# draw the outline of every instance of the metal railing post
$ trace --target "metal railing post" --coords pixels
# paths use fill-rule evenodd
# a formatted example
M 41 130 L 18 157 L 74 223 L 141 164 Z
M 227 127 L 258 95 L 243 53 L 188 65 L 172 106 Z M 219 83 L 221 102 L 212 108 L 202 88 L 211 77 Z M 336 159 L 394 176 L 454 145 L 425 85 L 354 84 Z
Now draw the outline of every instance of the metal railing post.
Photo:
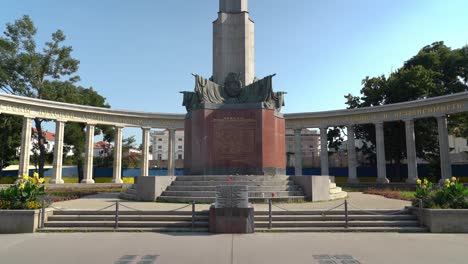
M 270 197 L 269 202 L 269 227 L 267 228 L 272 229 L 272 200 Z
M 345 207 L 345 228 L 348 228 L 349 224 L 348 226 L 348 203 L 346 199 L 344 203 Z
M 46 199 L 42 198 L 42 202 L 41 215 L 41 228 L 42 230 L 45 226 L 45 200 Z
M 195 226 L 195 200 L 193 200 L 192 203 L 192 231 L 194 230 Z
M 119 202 L 117 199 L 115 206 L 115 229 L 118 229 L 119 225 Z

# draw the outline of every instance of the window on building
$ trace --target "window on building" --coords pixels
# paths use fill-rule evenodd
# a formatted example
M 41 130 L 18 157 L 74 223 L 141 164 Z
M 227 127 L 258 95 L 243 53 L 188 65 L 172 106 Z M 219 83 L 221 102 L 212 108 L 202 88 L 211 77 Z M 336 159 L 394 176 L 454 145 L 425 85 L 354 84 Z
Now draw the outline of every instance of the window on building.
M 182 141 L 183 139 L 182 138 L 178 138 L 178 141 Z
M 158 149 L 162 149 L 162 146 L 158 146 Z
M 178 146 L 178 149 L 182 149 L 182 146 Z
M 162 141 L 162 138 L 158 138 L 158 141 Z
M 158 160 L 162 160 L 162 154 L 158 154 Z
M 182 158 L 182 154 L 178 154 L 178 159 L 181 160 Z

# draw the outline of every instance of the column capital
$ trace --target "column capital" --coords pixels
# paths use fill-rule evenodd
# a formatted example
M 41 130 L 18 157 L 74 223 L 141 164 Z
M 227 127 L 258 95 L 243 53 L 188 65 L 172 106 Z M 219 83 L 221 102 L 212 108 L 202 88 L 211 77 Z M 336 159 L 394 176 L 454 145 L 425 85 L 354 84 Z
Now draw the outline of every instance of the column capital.
M 384 122 L 383 120 L 377 120 L 379 121 L 375 121 L 374 124 L 375 126 L 379 126 L 377 125 L 382 126 L 383 126 Z
M 94 127 L 98 124 L 96 123 L 86 123 L 86 126 L 92 126 Z
M 148 131 L 152 129 L 151 127 L 141 127 L 142 130 L 144 130 Z
M 414 122 L 414 118 L 404 118 L 400 120 L 404 121 L 406 123 L 410 122 Z
M 326 125 L 320 125 L 319 128 L 321 130 L 326 129 L 327 131 L 330 126 Z
M 69 120 L 61 119 L 56 119 L 55 122 L 58 123 L 67 123 L 68 121 Z
M 447 118 L 447 115 L 445 114 L 437 114 L 433 116 L 437 119 L 446 118 Z

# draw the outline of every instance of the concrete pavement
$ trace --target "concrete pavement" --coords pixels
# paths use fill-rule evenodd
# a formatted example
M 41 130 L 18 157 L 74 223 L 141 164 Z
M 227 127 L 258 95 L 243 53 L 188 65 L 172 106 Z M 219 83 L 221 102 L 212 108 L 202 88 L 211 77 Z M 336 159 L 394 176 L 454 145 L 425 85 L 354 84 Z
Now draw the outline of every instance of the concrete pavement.
M 468 244 L 468 235 L 436 234 L 362 233 L 318 233 L 231 235 L 198 235 L 143 233 L 61 233 L 57 234 L 34 234 L 0 235 L 0 264 L 43 263 L 51 264 L 60 263 L 121 263 L 132 264 L 136 263 L 175 264 L 192 263 L 213 264 L 244 264 L 255 263 L 282 264 L 363 263 L 393 264 L 398 263 L 448 263 L 455 264 L 467 263 L 468 255 L 466 248 Z

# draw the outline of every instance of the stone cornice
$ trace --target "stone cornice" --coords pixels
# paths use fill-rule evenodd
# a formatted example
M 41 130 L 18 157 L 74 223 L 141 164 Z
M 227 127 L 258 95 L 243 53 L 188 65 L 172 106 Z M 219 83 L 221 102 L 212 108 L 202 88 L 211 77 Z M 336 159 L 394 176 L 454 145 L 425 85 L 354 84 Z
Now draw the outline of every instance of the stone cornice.
M 355 124 L 367 124 L 369 123 L 394 121 L 407 119 L 432 117 L 464 112 L 468 112 L 468 91 L 460 93 L 431 98 L 393 104 L 363 108 L 316 112 L 284 114 L 287 128 L 304 127 L 316 128 L 316 127 L 346 125 Z
M 173 128 L 183 128 L 185 115 L 181 114 L 152 113 L 111 109 L 96 107 L 71 104 L 37 99 L 19 96 L 0 94 L 0 112 L 8 114 L 57 120 L 57 119 L 72 122 L 90 123 L 131 127 Z

